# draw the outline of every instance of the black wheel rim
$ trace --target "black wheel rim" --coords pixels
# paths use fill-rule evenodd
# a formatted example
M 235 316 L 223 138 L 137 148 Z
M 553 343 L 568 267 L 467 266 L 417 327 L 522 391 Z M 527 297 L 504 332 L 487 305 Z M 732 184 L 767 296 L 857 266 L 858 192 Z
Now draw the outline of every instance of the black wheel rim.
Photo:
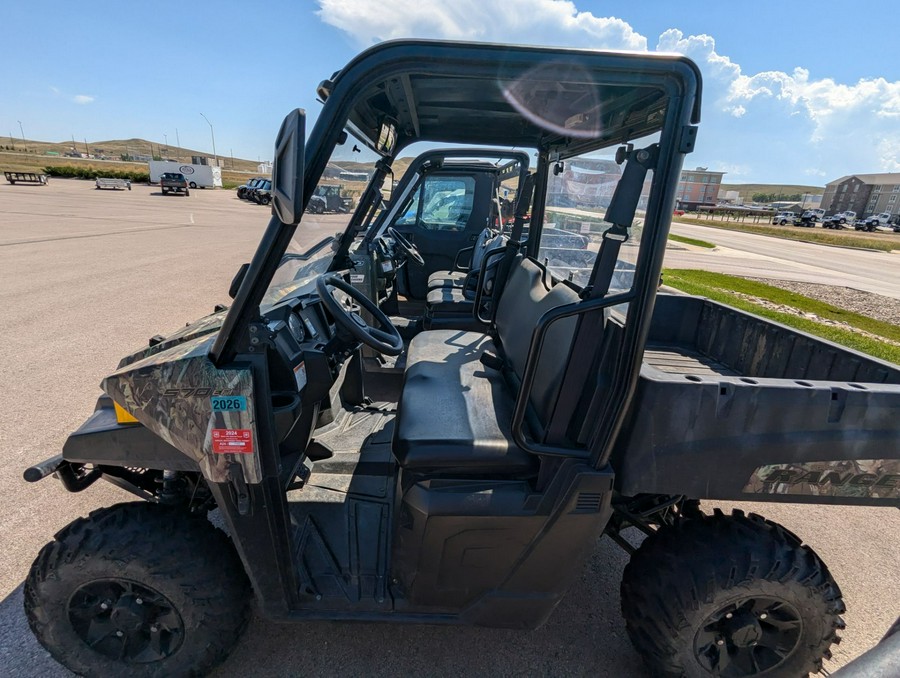
M 184 639 L 184 623 L 175 606 L 163 595 L 147 586 L 123 579 L 105 579 L 91 582 L 78 588 L 68 602 L 68 617 L 72 627 L 81 640 L 95 651 L 112 659 L 134 664 L 145 664 L 165 659 L 177 651 Z
M 694 641 L 695 656 L 702 667 L 712 675 L 727 678 L 756 675 L 774 669 L 783 663 L 797 647 L 803 630 L 802 618 L 794 606 L 782 600 L 771 597 L 755 597 L 744 599 L 726 606 L 707 618 L 696 634 Z

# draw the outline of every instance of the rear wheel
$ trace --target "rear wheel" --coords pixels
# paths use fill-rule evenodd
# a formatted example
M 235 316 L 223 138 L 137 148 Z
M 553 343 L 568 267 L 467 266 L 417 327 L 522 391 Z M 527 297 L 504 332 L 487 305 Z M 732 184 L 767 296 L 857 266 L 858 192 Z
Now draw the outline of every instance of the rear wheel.
M 29 625 L 40 642 L 59 662 L 80 675 L 166 676 L 204 673 L 228 655 L 248 619 L 249 586 L 241 563 L 227 536 L 204 519 L 175 509 L 147 503 L 130 503 L 100 509 L 64 528 L 38 555 L 24 584 L 25 610 Z
M 728 678 L 762 675 L 779 676 L 803 676 L 821 669 L 823 659 L 831 657 L 829 646 L 840 641 L 835 631 L 843 627 L 841 591 L 818 556 L 787 530 L 758 516 L 736 511 L 729 517 L 717 511 L 715 515 L 683 520 L 661 528 L 644 542 L 625 569 L 622 586 L 622 608 L 631 640 L 655 675 L 696 677 L 713 675 Z

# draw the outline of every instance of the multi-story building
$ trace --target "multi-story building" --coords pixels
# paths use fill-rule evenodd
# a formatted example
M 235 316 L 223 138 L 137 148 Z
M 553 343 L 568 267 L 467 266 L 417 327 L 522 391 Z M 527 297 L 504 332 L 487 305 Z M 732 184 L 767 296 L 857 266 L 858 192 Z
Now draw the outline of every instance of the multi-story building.
M 699 167 L 693 170 L 682 170 L 676 197 L 676 205 L 677 209 L 693 210 L 702 205 L 707 206 L 716 206 L 722 179 L 725 172 L 718 172 L 710 171 L 706 168 Z
M 878 174 L 858 174 L 845 176 L 827 183 L 821 204 L 828 214 L 850 210 L 856 212 L 858 216 L 888 212 L 895 215 L 900 213 L 900 173 L 882 173 Z

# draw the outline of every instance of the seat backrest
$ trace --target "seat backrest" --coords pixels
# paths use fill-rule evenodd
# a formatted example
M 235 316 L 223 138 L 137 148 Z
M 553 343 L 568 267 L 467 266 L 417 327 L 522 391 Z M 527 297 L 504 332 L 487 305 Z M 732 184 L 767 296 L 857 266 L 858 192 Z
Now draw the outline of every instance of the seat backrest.
M 496 330 L 505 358 L 517 377 L 521 380 L 528 360 L 532 334 L 541 316 L 551 309 L 579 301 L 579 296 L 570 286 L 560 283 L 549 289 L 544 282 L 544 271 L 532 261 L 520 255 L 513 262 L 508 280 L 499 301 L 496 316 Z M 577 322 L 575 317 L 555 321 L 548 331 L 538 362 L 531 393 L 531 404 L 540 423 L 546 425 L 556 399 L 566 367 Z

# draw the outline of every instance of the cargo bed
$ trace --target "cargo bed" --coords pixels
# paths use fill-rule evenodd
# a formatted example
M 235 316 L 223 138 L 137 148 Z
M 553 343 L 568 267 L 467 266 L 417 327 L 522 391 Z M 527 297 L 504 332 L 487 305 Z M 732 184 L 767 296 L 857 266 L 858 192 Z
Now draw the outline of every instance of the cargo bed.
M 885 505 L 900 506 L 900 367 L 748 313 L 695 296 L 658 295 L 632 412 L 613 459 L 621 493 L 689 494 L 695 498 L 737 499 Z

